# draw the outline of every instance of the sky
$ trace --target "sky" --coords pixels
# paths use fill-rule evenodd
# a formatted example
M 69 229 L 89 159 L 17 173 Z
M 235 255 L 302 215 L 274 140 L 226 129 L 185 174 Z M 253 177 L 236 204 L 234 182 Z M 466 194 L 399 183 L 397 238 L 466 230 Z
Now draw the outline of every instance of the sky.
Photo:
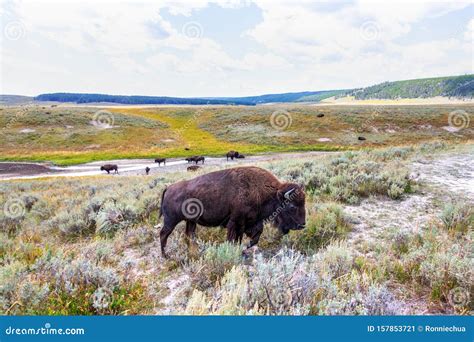
M 367 86 L 386 81 L 473 73 L 474 7 L 472 2 L 381 1 L 377 2 L 355 1 L 334 2 L 306 1 L 143 1 L 18 1 L 0 0 L 1 35 L 0 48 L 0 94 L 35 95 L 52 92 L 69 92 L 190 97 L 258 95 L 272 93 L 342 89 Z

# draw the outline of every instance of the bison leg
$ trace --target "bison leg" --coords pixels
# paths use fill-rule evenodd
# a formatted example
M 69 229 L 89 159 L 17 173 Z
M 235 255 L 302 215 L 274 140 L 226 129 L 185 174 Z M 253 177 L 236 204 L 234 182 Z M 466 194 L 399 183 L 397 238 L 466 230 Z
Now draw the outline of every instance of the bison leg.
M 168 219 L 165 217 L 164 221 L 164 225 L 160 232 L 161 253 L 164 258 L 168 258 L 167 253 L 166 255 L 165 249 L 167 242 L 167 240 L 169 236 L 174 229 L 178 222 L 172 222 Z
M 248 245 L 247 248 L 248 249 L 252 247 L 257 244 L 258 244 L 259 240 L 260 237 L 263 231 L 263 224 L 264 223 L 260 222 L 251 227 L 251 229 L 245 234 L 249 236 L 251 240 Z
M 194 241 L 196 234 L 195 235 L 196 227 L 196 223 L 191 221 L 186 221 L 186 228 L 185 233 L 186 237 L 186 241 L 189 247 L 189 242 Z
M 185 239 L 187 247 L 188 247 L 189 255 L 191 259 L 195 259 L 199 258 L 199 250 L 198 245 L 195 240 L 196 222 L 186 221 Z
M 107 174 L 110 174 L 110 170 L 106 170 Z
M 227 240 L 231 242 L 237 243 L 242 241 L 243 233 L 242 225 L 238 223 L 231 219 L 228 223 L 227 226 Z
M 237 242 L 238 238 L 238 227 L 236 223 L 234 221 L 230 220 L 227 225 L 227 240 L 231 242 Z

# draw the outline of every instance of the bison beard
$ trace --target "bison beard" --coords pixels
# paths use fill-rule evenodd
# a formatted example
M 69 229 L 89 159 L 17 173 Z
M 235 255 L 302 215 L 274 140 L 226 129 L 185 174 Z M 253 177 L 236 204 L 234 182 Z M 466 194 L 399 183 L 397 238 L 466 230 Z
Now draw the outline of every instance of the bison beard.
M 299 185 L 292 183 L 282 183 L 268 171 L 255 167 L 238 167 L 209 173 L 187 181 L 181 181 L 170 186 L 162 193 L 161 209 L 160 216 L 164 216 L 164 223 L 160 235 L 162 256 L 166 257 L 165 247 L 169 236 L 179 222 L 186 221 L 186 239 L 194 239 L 197 224 L 210 227 L 222 226 L 227 228 L 227 240 L 241 243 L 244 233 L 251 239 L 248 248 L 258 243 L 265 220 L 271 220 L 284 234 L 293 229 L 303 229 L 305 222 L 305 199 L 304 190 Z M 187 211 L 187 206 L 193 204 L 192 210 Z

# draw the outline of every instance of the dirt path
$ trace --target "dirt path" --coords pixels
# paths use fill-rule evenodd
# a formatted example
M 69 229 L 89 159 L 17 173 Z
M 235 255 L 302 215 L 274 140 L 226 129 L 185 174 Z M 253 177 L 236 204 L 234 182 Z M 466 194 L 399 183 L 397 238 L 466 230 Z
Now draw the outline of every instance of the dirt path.
M 355 228 L 350 239 L 355 242 L 368 241 L 375 239 L 387 229 L 393 227 L 403 231 L 416 231 L 426 226 L 439 212 L 439 203 L 444 203 L 452 198 L 457 199 L 462 199 L 474 202 L 474 153 L 465 152 L 457 154 L 444 154 L 430 158 L 425 158 L 418 160 L 411 165 L 411 171 L 413 179 L 422 184 L 422 192 L 405 196 L 401 201 L 396 201 L 385 198 L 375 197 L 367 199 L 357 206 L 346 206 L 345 211 L 352 219 Z
M 470 151 L 457 154 L 444 154 L 429 158 L 423 158 L 411 164 L 412 177 L 422 185 L 420 193 L 405 196 L 402 200 L 398 201 L 391 200 L 385 197 L 375 197 L 367 199 L 357 206 L 345 206 L 344 210 L 352 222 L 353 230 L 349 236 L 348 241 L 358 250 L 368 258 L 374 257 L 372 252 L 366 250 L 367 244 L 377 244 L 390 229 L 395 229 L 399 232 L 416 233 L 425 228 L 441 213 L 443 203 L 447 203 L 453 199 L 469 201 L 474 205 L 474 153 Z M 425 297 L 405 303 L 406 314 L 426 314 L 425 310 L 428 306 Z
M 194 164 L 190 164 L 182 158 L 167 159 L 166 165 L 159 166 L 153 159 L 135 159 L 117 160 L 99 161 L 67 167 L 60 167 L 50 166 L 46 164 L 17 162 L 0 162 L 0 180 L 29 179 L 51 177 L 70 177 L 93 176 L 101 175 L 108 176 L 116 176 L 145 175 L 145 167 L 151 168 L 150 175 L 156 175 L 162 173 L 182 171 L 186 171 L 187 167 Z M 225 157 L 206 157 L 205 164 L 198 164 L 205 169 L 214 166 L 249 165 L 257 162 L 287 159 L 292 159 L 300 157 L 324 155 L 337 152 L 324 152 L 316 151 L 314 152 L 283 153 L 249 156 L 244 159 L 237 159 L 227 161 Z M 118 164 L 119 174 L 113 174 L 107 175 L 105 171 L 100 171 L 100 166 L 104 164 Z

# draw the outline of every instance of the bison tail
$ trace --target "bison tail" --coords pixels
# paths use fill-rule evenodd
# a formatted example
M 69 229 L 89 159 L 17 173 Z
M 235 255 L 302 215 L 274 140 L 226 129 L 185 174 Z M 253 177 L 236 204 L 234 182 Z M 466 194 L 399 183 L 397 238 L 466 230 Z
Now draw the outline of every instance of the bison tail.
M 160 211 L 159 218 L 161 218 L 163 213 L 163 202 L 165 193 L 167 189 L 168 188 L 165 188 L 162 193 L 160 207 Z

